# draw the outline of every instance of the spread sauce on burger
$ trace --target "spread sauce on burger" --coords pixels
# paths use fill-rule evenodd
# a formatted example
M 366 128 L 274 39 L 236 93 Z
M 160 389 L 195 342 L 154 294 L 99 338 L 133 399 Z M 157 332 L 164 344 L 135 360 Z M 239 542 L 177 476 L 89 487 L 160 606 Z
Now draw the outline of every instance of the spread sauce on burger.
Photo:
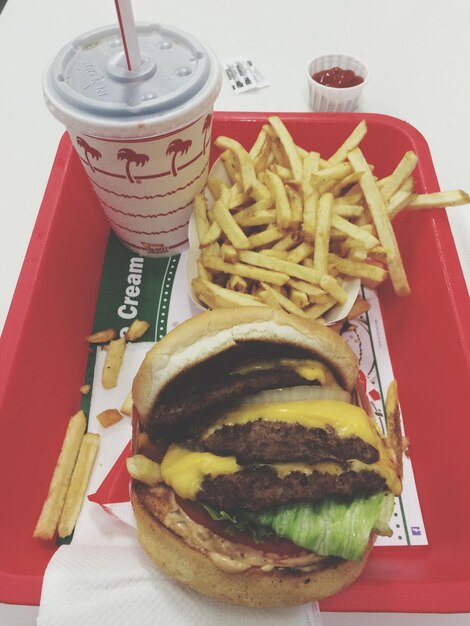
M 400 451 L 394 450 L 369 414 L 356 403 L 357 359 L 343 339 L 320 323 L 263 307 L 245 307 L 205 312 L 180 325 L 149 351 L 136 377 L 133 388 L 134 412 L 134 454 L 143 454 L 159 465 L 158 481 L 151 485 L 133 479 L 131 493 L 141 545 L 160 567 L 176 579 L 198 591 L 225 601 L 254 606 L 277 606 L 299 604 L 334 594 L 360 576 L 376 534 L 392 534 L 388 524 L 393 511 L 394 497 L 401 493 Z

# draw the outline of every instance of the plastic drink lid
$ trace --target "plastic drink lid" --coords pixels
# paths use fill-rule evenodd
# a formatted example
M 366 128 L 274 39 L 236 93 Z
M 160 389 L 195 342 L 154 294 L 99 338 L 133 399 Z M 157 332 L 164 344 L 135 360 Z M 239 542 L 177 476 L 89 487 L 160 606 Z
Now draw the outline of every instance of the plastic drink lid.
M 104 136 L 115 136 L 117 131 L 122 136 L 147 136 L 153 133 L 161 134 L 195 120 L 212 106 L 221 88 L 221 71 L 218 61 L 210 49 L 191 35 L 174 27 L 158 24 L 137 24 L 137 32 L 142 63 L 139 71 L 128 71 L 120 31 L 116 25 L 94 30 L 73 40 L 60 51 L 47 69 L 44 78 L 44 90 L 46 101 L 52 113 L 69 128 L 99 132 Z

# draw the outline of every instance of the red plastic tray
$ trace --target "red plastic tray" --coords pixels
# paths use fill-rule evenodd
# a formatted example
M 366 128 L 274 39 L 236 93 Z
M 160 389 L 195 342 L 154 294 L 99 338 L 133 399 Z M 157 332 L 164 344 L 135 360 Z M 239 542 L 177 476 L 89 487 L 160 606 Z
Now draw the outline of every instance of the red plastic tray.
M 389 284 L 380 289 L 380 298 L 393 366 L 398 382 L 417 486 L 430 546 L 375 548 L 362 578 L 349 589 L 322 603 L 322 611 L 470 612 L 470 502 L 465 460 L 470 433 L 470 358 L 469 354 L 470 308 L 467 292 L 445 211 L 432 209 L 425 214 L 407 213 L 396 218 L 396 229 L 413 293 L 408 298 L 396 298 Z M 2 503 L 0 542 L 0 602 L 38 605 L 43 574 L 56 546 L 31 539 L 70 415 L 77 410 L 88 354 L 83 338 L 91 329 L 109 228 L 67 135 L 61 141 L 17 286 L 0 344 L 0 428 L 3 444 L 0 459 L 0 499 Z M 391 171 L 406 150 L 415 150 L 420 160 L 415 175 L 418 191 L 438 191 L 438 185 L 427 143 L 414 128 L 395 118 L 370 114 L 282 114 L 298 145 L 330 155 L 360 120 L 366 118 L 369 130 L 362 146 L 378 177 Z M 253 141 L 266 114 L 217 113 L 214 120 L 214 134 L 231 135 L 247 145 Z

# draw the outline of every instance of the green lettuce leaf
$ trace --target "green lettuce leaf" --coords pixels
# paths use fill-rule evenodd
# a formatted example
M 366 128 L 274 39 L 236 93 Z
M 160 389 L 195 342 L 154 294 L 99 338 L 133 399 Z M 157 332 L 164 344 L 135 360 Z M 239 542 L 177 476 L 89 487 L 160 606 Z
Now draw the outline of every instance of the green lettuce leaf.
M 203 507 L 213 520 L 221 521 L 225 522 L 225 528 L 226 532 L 233 535 L 237 532 L 250 534 L 256 543 L 260 543 L 269 538 L 276 538 L 276 533 L 269 526 L 258 524 L 255 519 L 251 519 L 248 514 L 241 512 L 234 514 L 229 513 L 225 511 L 219 511 L 206 504 L 202 504 Z
M 302 503 L 283 506 L 272 510 L 250 515 L 253 522 L 272 528 L 278 536 L 289 539 L 299 546 L 324 556 L 335 556 L 350 560 L 360 560 L 367 546 L 371 533 L 391 534 L 388 523 L 393 512 L 394 498 L 392 494 L 379 493 L 368 497 L 356 498 L 346 502 L 333 497 L 327 497 L 317 504 Z
M 368 497 L 356 498 L 350 501 L 343 501 L 334 497 L 326 497 L 319 503 L 295 503 L 256 513 L 247 512 L 231 514 L 203 505 L 212 518 L 226 522 L 228 532 L 233 533 L 237 531 L 250 532 L 257 543 L 269 537 L 275 536 L 291 540 L 296 545 L 324 556 L 335 556 L 349 560 L 360 560 L 367 546 L 371 533 L 390 535 L 391 531 L 388 524 L 393 512 L 394 498 L 392 494 L 382 492 Z

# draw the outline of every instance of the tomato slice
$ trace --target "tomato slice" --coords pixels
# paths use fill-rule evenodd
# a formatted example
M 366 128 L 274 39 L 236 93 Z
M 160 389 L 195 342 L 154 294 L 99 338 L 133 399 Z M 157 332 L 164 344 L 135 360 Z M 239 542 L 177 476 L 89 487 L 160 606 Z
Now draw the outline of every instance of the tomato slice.
M 181 508 L 192 520 L 201 525 L 206 527 L 219 536 L 232 542 L 242 544 L 265 553 L 274 554 L 281 557 L 288 557 L 290 558 L 307 554 L 308 552 L 297 546 L 288 539 L 266 539 L 259 543 L 255 542 L 249 533 L 238 532 L 232 533 L 227 532 L 228 523 L 221 520 L 215 520 L 199 505 L 193 502 L 179 498 L 175 493 L 178 504 Z

